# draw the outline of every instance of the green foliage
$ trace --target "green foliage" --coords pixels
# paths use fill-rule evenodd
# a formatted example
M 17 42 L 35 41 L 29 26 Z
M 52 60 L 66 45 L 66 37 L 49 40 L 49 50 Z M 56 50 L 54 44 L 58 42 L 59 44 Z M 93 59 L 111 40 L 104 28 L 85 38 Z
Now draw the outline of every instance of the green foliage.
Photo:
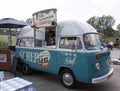
M 115 35 L 116 37 L 120 37 L 120 29 L 119 31 L 115 31 Z
M 32 18 L 28 18 L 26 21 L 27 23 L 32 24 Z
M 104 30 L 103 32 L 105 36 L 109 37 L 113 36 L 112 37 L 117 35 L 118 36 L 117 32 L 112 28 L 115 22 L 115 20 L 112 16 L 108 15 L 108 16 L 103 15 L 102 17 L 96 16 L 98 17 L 95 16 L 91 17 L 87 22 L 95 28 L 95 29 Z M 118 26 L 118 28 L 119 28 L 119 27 Z
M 119 25 L 118 23 L 117 28 L 120 32 L 120 24 Z
M 102 17 L 96 17 L 94 16 L 90 18 L 87 22 L 95 28 L 98 29 L 102 29 L 103 30 L 108 28 L 112 28 L 115 22 L 115 20 L 112 16 L 108 15 L 108 16 L 103 15 Z
M 115 37 L 105 37 L 104 36 L 105 40 L 114 41 L 115 39 Z
M 115 30 L 111 28 L 108 28 L 103 31 L 104 35 L 108 37 L 111 37 L 115 36 Z

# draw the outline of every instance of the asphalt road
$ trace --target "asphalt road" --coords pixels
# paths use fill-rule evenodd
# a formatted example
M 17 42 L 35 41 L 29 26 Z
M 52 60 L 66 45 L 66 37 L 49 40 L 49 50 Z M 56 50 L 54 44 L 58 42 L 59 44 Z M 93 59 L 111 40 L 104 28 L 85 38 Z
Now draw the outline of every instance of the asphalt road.
M 113 48 L 115 49 L 109 51 L 111 51 L 111 58 L 119 59 L 120 57 L 120 49 Z
M 37 91 L 120 91 L 120 65 L 112 65 L 114 69 L 114 75 L 107 81 L 103 83 L 95 85 L 91 85 L 80 83 L 78 83 L 77 87 L 74 89 L 68 89 L 64 87 L 63 86 L 60 81 L 60 80 L 57 76 L 42 72 L 33 72 L 33 74 L 28 76 L 24 75 L 20 73 L 17 73 L 17 76 L 26 80 L 33 82 Z M 3 80 L 9 79 L 15 77 L 11 74 L 9 73 L 11 72 L 6 72 L 5 70 L 5 79 Z
M 120 65 L 112 65 L 114 64 L 110 65 L 114 68 L 114 73 L 112 77 L 107 81 L 103 83 L 95 85 L 91 85 L 80 83 L 78 83 L 77 87 L 74 89 L 68 89 L 64 87 L 63 86 L 61 83 L 59 78 L 57 78 L 59 77 L 48 73 L 40 72 L 33 72 L 32 75 L 24 75 L 20 73 L 17 73 L 17 76 L 29 81 L 33 82 L 34 86 L 35 84 L 36 91 L 120 91 Z M 118 58 L 120 54 L 120 52 L 119 54 L 120 50 L 115 50 L 117 49 L 111 51 L 111 57 L 114 58 Z M 6 80 L 14 77 L 12 73 L 11 75 L 10 72 L 6 71 L 5 72 L 5 76 L 4 80 Z

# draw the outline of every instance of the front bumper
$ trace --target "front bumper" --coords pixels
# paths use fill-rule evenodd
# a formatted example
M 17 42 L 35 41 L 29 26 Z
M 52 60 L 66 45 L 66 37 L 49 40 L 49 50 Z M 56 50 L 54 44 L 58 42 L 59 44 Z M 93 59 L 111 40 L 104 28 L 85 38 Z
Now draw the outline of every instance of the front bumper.
M 94 84 L 101 83 L 109 79 L 113 74 L 113 68 L 111 67 L 109 72 L 107 74 L 97 78 L 92 78 L 92 83 Z

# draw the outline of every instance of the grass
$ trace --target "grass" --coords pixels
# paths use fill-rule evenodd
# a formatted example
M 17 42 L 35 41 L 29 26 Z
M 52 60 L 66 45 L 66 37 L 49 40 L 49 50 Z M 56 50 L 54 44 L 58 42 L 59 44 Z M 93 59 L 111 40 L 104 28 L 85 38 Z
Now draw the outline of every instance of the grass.
M 0 48 L 7 48 L 8 46 L 8 35 L 0 35 Z M 16 37 L 14 36 L 11 37 L 12 42 L 12 46 L 16 46 Z
M 113 41 L 115 40 L 115 37 L 105 37 L 104 39 L 106 40 Z
M 6 35 L 0 35 L 0 41 L 2 41 L 7 42 L 8 38 Z

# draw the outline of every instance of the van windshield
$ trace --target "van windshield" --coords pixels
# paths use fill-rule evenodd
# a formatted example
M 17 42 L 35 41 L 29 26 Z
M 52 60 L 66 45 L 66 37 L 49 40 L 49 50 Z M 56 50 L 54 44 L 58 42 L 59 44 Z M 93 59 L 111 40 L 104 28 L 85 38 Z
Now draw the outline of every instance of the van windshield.
M 100 39 L 98 35 L 99 34 L 85 34 L 83 37 L 85 48 L 88 50 L 95 50 L 102 49 L 106 47 L 102 41 Z

